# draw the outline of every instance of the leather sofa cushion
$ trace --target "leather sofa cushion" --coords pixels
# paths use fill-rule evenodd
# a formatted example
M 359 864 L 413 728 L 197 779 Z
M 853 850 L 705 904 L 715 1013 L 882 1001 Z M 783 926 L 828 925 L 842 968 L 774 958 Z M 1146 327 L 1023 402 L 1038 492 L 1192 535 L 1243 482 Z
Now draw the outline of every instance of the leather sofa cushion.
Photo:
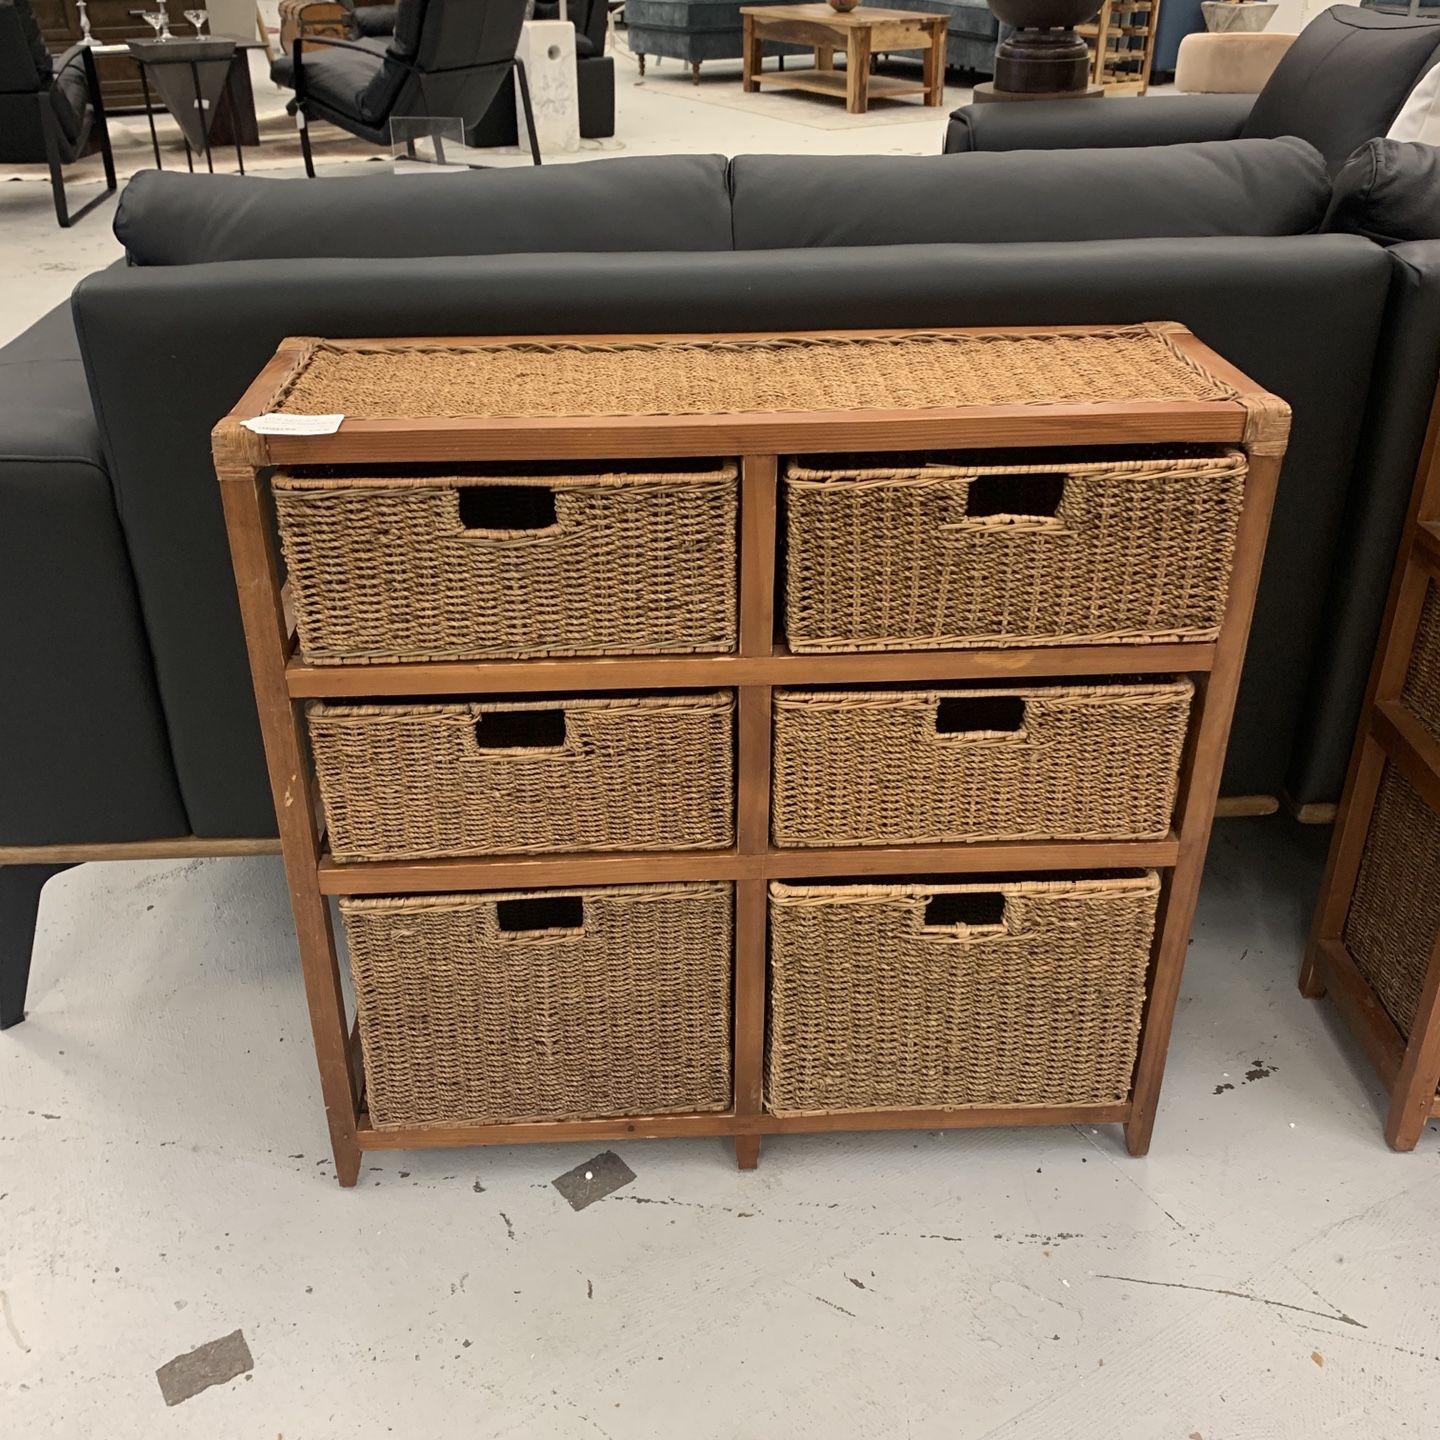
M 1335 178 L 1333 194 L 1324 229 L 1354 233 L 1387 245 L 1404 241 L 1440 239 L 1440 149 L 1427 144 L 1379 139 L 1369 141 L 1350 157 Z
M 51 87 L 51 104 L 64 136 L 73 146 L 78 142 L 85 127 L 89 99 L 88 84 L 80 46 L 74 46 L 57 60 Z
M 52 74 L 53 61 L 31 7 L 27 4 L 6 3 L 0 6 L 0 93 L 33 93 L 38 87 L 39 77 Z
M 867 4 L 881 8 L 945 15 L 949 17 L 948 32 L 954 34 L 964 34 L 993 38 L 998 32 L 998 20 L 985 4 L 966 3 L 962 0 L 866 0 Z
M 625 15 L 627 26 L 638 26 L 647 30 L 674 30 L 692 34 L 719 31 L 739 31 L 743 27 L 739 9 L 744 0 L 627 0 Z
M 738 156 L 732 163 L 733 220 L 736 249 L 957 242 L 1068 241 L 1138 238 L 1295 235 L 1317 230 L 1323 220 L 1331 188 L 1320 156 L 1301 140 L 1233 141 L 1127 149 L 969 153 L 928 157 L 858 156 L 818 159 L 806 156 Z
M 366 111 L 367 93 L 383 65 L 383 50 L 379 53 L 368 45 L 364 51 L 338 47 L 315 48 L 305 53 L 303 61 L 307 95 L 329 109 L 368 123 L 372 117 Z M 271 80 L 285 88 L 294 88 L 293 53 L 278 55 L 271 65 Z
M 390 36 L 395 31 L 397 4 L 377 4 L 377 5 L 357 6 L 351 11 L 352 23 L 355 34 L 360 37 Z
M 1440 50 L 1440 21 L 1381 14 L 1349 5 L 1334 6 L 1308 23 L 1282 59 L 1257 98 L 1240 134 L 1253 138 L 1295 135 L 1311 142 L 1324 156 L 1333 174 L 1363 142 L 1385 134 L 1414 85 Z
M 306 257 L 385 258 L 481 254 L 731 249 L 731 226 L 724 157 L 694 156 L 608 158 L 577 165 L 471 172 L 463 175 L 338 177 L 305 182 L 230 175 L 192 175 L 146 170 L 135 176 L 122 193 L 114 229 L 135 265 L 169 265 Z

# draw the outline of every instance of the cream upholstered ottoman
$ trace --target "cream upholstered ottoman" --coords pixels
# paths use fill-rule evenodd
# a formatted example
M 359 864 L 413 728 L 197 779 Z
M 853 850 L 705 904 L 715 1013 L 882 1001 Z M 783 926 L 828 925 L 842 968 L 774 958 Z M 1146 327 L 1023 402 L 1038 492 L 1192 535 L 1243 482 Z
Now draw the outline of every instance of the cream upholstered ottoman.
M 1296 37 L 1294 33 L 1232 32 L 1198 33 L 1185 36 L 1180 45 L 1176 64 L 1175 87 L 1181 92 L 1207 94 L 1232 93 L 1240 94 L 1259 93 Z

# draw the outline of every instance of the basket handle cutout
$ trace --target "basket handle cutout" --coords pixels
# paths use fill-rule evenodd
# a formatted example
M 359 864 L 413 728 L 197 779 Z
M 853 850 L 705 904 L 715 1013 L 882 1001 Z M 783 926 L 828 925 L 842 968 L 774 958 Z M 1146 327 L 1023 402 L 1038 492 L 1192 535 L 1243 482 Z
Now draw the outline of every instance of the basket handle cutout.
M 491 711 L 482 713 L 474 719 L 474 732 L 477 746 L 480 750 L 563 749 L 567 739 L 565 710 L 557 709 L 539 710 Z
M 556 494 L 553 488 L 545 486 L 513 485 L 472 485 L 458 487 L 456 492 L 460 525 L 467 531 L 494 533 L 542 531 L 557 526 Z
M 1020 734 L 1025 728 L 1027 705 L 1025 697 L 972 695 L 941 698 L 936 708 L 935 733 L 942 735 L 973 734 Z
M 500 900 L 496 902 L 496 926 L 502 933 L 519 934 L 565 930 L 580 932 L 584 925 L 584 902 L 581 896 L 552 895 L 526 899 Z
M 988 932 L 999 933 L 1005 931 L 1006 897 L 1002 891 L 988 892 L 943 893 L 932 896 L 926 904 L 923 923 L 926 928 L 954 930 L 961 927 L 970 932 Z
M 1065 492 L 1068 475 L 1064 472 L 1038 472 L 1025 474 L 980 474 L 972 479 L 967 490 L 966 517 L 971 520 L 1011 517 L 1030 519 L 1052 519 L 1056 517 Z

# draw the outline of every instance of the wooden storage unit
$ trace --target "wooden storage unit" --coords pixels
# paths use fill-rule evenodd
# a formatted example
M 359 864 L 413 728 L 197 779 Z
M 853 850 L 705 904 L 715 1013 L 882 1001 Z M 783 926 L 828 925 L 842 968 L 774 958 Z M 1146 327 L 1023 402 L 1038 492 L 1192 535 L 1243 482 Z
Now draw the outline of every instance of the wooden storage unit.
M 1091 82 L 1100 86 L 1106 95 L 1130 94 L 1143 96 L 1148 89 L 1153 63 L 1161 0 L 1105 0 L 1095 19 L 1074 28 L 1092 48 Z
M 341 1183 L 354 1184 L 364 1150 L 526 1141 L 732 1135 L 741 1166 L 757 1164 L 762 1135 L 795 1131 L 1121 1122 L 1132 1154 L 1148 1148 L 1289 412 L 1177 325 L 784 335 L 286 342 L 213 438 L 292 896 L 326 1108 Z M 267 519 L 272 476 L 386 479 L 409 470 L 413 485 L 446 490 L 497 476 L 615 473 L 723 473 L 728 456 L 739 470 L 734 569 L 709 567 L 733 579 L 735 637 L 690 653 L 671 636 L 646 654 L 547 654 L 543 637 L 501 658 L 438 658 L 432 632 L 410 636 L 412 658 L 302 653 Z M 735 696 L 734 840 L 718 848 L 444 855 L 351 862 L 331 853 L 306 741 L 307 702 L 321 715 L 375 707 L 466 708 L 657 692 Z M 1146 600 L 1082 639 L 1071 633 L 900 635 L 899 647 L 828 624 L 810 653 L 784 639 L 786 554 L 813 538 L 800 508 L 781 503 L 782 478 L 846 468 L 842 456 L 889 456 L 882 469 L 913 469 L 917 452 L 934 453 L 946 482 L 1000 476 L 1003 484 L 952 508 L 1033 547 L 1037 530 L 1068 544 L 1069 525 L 1016 503 L 1003 471 L 1045 476 L 1058 513 L 1098 462 L 1163 500 L 1172 461 L 1221 487 L 1189 549 L 1164 542 L 1195 621 L 1155 620 Z M 1155 756 L 1122 777 L 1141 798 L 1118 796 L 1119 838 L 1033 838 L 1068 826 L 1046 818 L 1008 838 L 963 839 L 952 814 L 891 839 L 779 845 L 770 836 L 776 695 L 930 694 L 966 704 L 965 744 L 1014 743 L 992 702 L 1040 708 L 1063 690 L 1080 699 L 1104 688 L 1127 704 L 1162 699 L 1148 742 Z M 786 1088 L 784 1054 L 817 1053 L 804 1025 L 771 1034 L 772 1105 L 765 1098 L 771 907 L 853 885 L 906 896 L 927 885 L 951 952 L 983 955 L 989 968 L 929 986 L 912 974 L 907 1001 L 940 1044 L 934 1085 L 919 1066 L 899 1088 Z M 667 999 L 663 954 L 598 964 L 609 985 L 574 999 L 618 1027 L 638 1005 L 642 1038 L 671 1020 L 687 1039 L 658 1098 L 646 1099 L 629 1049 L 609 1082 L 548 1045 L 554 965 L 524 966 L 499 997 L 489 915 L 499 901 L 587 906 L 604 888 L 719 886 L 732 930 L 710 932 L 727 983 L 700 963 Z M 977 1016 L 1002 998 L 1011 1022 L 985 1031 L 1005 1053 L 1050 1056 L 1045 1065 L 959 1067 L 934 1009 L 948 992 Z M 543 1093 L 503 1093 L 504 1062 L 484 1035 L 527 1033 L 568 1079 Z M 1069 964 L 1070 905 L 1119 905 L 1128 939 Z M 358 969 L 359 1030 L 347 1019 L 328 898 L 340 896 Z M 347 415 L 335 434 L 255 433 L 241 422 L 272 412 Z M 816 1002 L 785 950 L 788 919 L 776 923 L 777 986 L 789 976 L 789 1016 Z M 577 913 L 540 927 L 555 947 L 574 942 L 587 924 Z M 716 1077 L 715 1027 L 727 1034 L 723 1103 L 696 1076 Z M 416 989 L 444 979 L 449 1018 L 440 1026 Z M 994 961 L 1015 944 L 1029 957 L 1016 976 Z M 832 1033 L 861 1056 L 859 1020 Z M 1000 806 L 976 833 L 1007 833 Z M 876 958 L 851 947 L 857 976 Z
M 1440 805 L 1440 401 L 1436 396 L 1377 652 L 1300 980 L 1301 993 L 1315 999 L 1329 992 L 1391 1095 L 1384 1136 L 1396 1150 L 1412 1150 L 1429 1119 L 1440 1116 Z

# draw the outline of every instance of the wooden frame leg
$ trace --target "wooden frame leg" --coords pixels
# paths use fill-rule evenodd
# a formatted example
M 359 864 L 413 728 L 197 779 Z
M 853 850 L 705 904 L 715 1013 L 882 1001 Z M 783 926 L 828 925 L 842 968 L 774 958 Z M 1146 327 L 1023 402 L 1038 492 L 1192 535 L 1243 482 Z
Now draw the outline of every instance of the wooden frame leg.
M 758 78 L 761 67 L 761 46 L 756 34 L 753 16 L 743 14 L 742 65 L 742 87 L 745 92 L 753 93 L 759 89 Z
M 847 88 L 846 103 L 848 113 L 863 114 L 868 111 L 868 79 L 870 67 L 870 35 L 859 27 L 850 29 L 847 35 Z
M 737 1164 L 737 1168 L 744 1170 L 755 1170 L 758 1166 L 762 1141 L 762 1137 L 757 1135 L 736 1136 L 734 1141 Z
M 1312 954 L 1307 953 L 1301 967 L 1298 983 L 1299 992 L 1304 998 L 1316 1000 L 1323 998 L 1327 992 L 1326 984 L 1320 979 L 1318 968 Z
M 1212 671 L 1197 686 L 1178 809 L 1181 840 L 1176 865 L 1163 878 L 1156 923 L 1155 953 L 1132 1093 L 1131 1117 L 1124 1126 L 1128 1153 L 1140 1157 L 1148 1152 L 1158 1107 L 1166 1056 L 1214 817 L 1215 803 L 1251 621 L 1280 464 L 1280 454 L 1252 450 L 1244 506 L 1237 535 L 1229 601 Z
M 930 29 L 930 47 L 924 52 L 922 77 L 925 88 L 925 106 L 938 107 L 943 105 L 944 68 L 946 36 L 946 22 L 942 19 L 941 25 Z
M 701 64 L 700 60 L 691 62 L 692 78 L 692 84 L 698 86 L 700 82 Z
M 1440 1087 L 1440 937 L 1436 937 L 1410 1033 L 1410 1037 L 1392 1092 L 1385 1130 L 1386 1143 L 1398 1151 L 1412 1151 L 1432 1116 L 1437 1092 Z
M 320 843 L 302 719 L 286 688 L 285 657 L 289 628 L 280 599 L 279 575 L 260 470 L 253 462 L 257 447 L 236 420 L 225 420 L 211 438 L 236 575 L 263 577 L 237 587 L 283 851 L 325 1110 L 339 1184 L 348 1187 L 357 1183 L 362 1154 L 356 1130 L 362 1090 L 352 1063 L 350 1036 L 329 903 L 303 875 L 318 862 Z
M 71 867 L 67 863 L 0 866 L 0 1029 L 7 1029 L 25 1019 L 25 1007 L 41 890 L 52 877 Z

